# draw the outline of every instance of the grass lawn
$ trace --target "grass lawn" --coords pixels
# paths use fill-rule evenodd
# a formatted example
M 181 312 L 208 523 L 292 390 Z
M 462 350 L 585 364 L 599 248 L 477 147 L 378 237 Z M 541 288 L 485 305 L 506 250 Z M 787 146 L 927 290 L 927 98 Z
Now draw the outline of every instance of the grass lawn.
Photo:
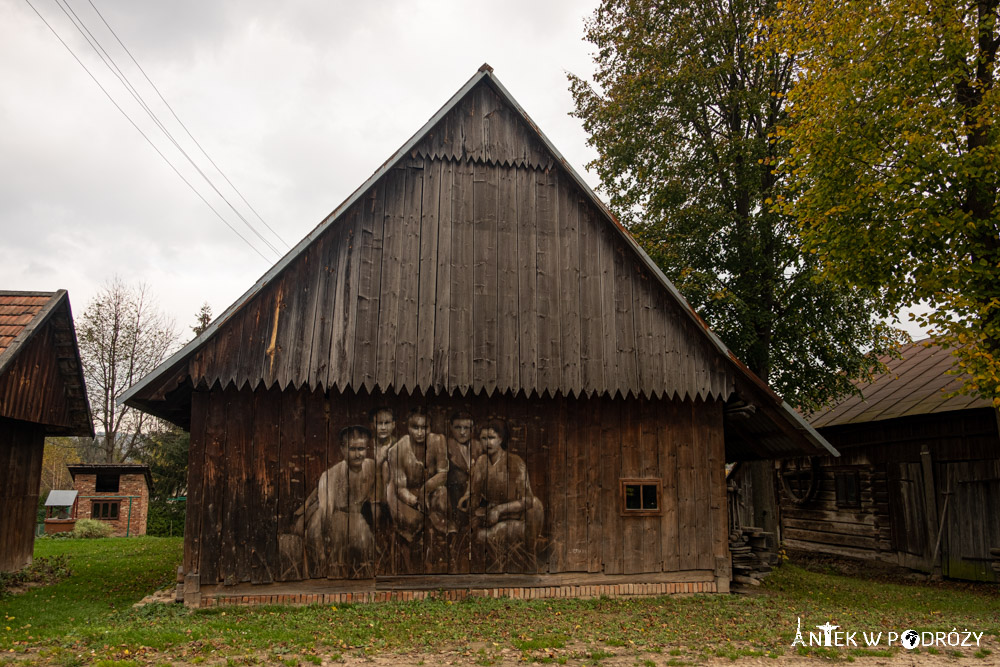
M 612 656 L 630 656 L 629 664 L 695 664 L 712 659 L 804 653 L 790 647 L 799 616 L 805 632 L 826 621 L 858 633 L 860 648 L 806 650 L 817 657 L 850 660 L 866 655 L 885 656 L 884 643 L 876 652 L 863 648 L 860 631 L 977 631 L 995 647 L 1000 628 L 1000 588 L 994 585 L 889 583 L 810 571 L 788 564 L 776 570 L 756 595 L 714 595 L 617 600 L 529 601 L 478 599 L 455 603 L 431 601 L 330 606 L 230 608 L 189 611 L 177 605 L 152 604 L 134 610 L 131 605 L 153 590 L 172 584 L 182 551 L 180 538 L 135 538 L 93 540 L 37 539 L 36 556 L 69 555 L 72 575 L 59 583 L 0 599 L 0 665 L 54 664 L 111 667 L 150 664 L 314 664 L 348 657 L 446 651 L 465 663 L 492 664 L 503 658 L 563 664 L 598 664 Z M 965 648 L 961 663 L 992 664 L 997 655 Z

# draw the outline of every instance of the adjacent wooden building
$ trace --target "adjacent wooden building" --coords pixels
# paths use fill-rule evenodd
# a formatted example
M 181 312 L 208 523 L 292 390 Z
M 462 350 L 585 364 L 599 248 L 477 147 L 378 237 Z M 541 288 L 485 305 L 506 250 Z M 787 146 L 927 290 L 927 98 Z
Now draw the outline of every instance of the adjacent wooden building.
M 779 472 L 782 480 L 781 521 L 784 544 L 793 548 L 878 560 L 959 579 L 997 581 L 997 573 L 991 566 L 990 549 L 1000 549 L 1000 436 L 997 409 L 985 400 L 954 394 L 960 387 L 960 377 L 952 374 L 954 356 L 930 339 L 903 347 L 900 359 L 884 358 L 889 370 L 870 384 L 858 386 L 863 396 L 852 396 L 811 418 L 812 425 L 842 452 L 839 458 L 823 456 L 784 463 Z
M 17 570 L 30 564 L 32 558 L 44 442 L 46 436 L 94 436 L 68 295 L 64 289 L 53 293 L 0 291 L 0 508 L 0 572 Z
M 191 430 L 191 442 L 184 563 L 186 602 L 199 605 L 249 596 L 256 600 L 329 599 L 345 594 L 382 598 L 395 591 L 484 590 L 522 595 L 613 592 L 642 583 L 646 592 L 727 590 L 730 575 L 724 470 L 726 460 L 831 452 L 829 445 L 730 354 L 485 66 L 366 182 L 202 334 L 126 393 L 121 400 Z M 284 598 L 296 592 L 320 597 Z

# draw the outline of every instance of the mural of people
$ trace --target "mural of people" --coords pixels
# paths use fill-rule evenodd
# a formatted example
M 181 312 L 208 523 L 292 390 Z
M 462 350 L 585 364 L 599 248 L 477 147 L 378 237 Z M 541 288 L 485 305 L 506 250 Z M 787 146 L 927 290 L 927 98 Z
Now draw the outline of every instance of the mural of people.
M 449 420 L 450 432 L 447 441 L 449 464 L 447 483 L 450 514 L 449 532 L 464 531 L 468 523 L 468 513 L 464 511 L 457 511 L 461 498 L 469 493 L 469 482 L 472 466 L 483 453 L 481 443 L 473 437 L 474 418 L 468 411 L 460 411 L 453 414 Z
M 392 407 L 380 406 L 365 415 L 370 426 L 353 425 L 340 430 L 339 443 L 343 459 L 322 473 L 317 484 L 294 513 L 288 532 L 278 535 L 283 580 L 314 577 L 365 578 L 387 574 L 461 572 L 484 566 L 490 571 L 534 571 L 536 555 L 546 547 L 542 532 L 544 513 L 542 501 L 533 494 L 525 461 L 509 449 L 510 429 L 503 419 L 492 419 L 478 425 L 470 411 L 455 411 L 446 422 L 448 435 L 432 432 L 430 414 L 423 406 L 412 409 L 406 417 L 406 433 L 397 439 L 395 415 Z M 441 410 L 435 413 L 438 424 L 445 424 Z
M 447 445 L 443 435 L 430 432 L 430 420 L 426 408 L 418 407 L 411 410 L 407 419 L 407 434 L 401 437 L 388 452 L 388 480 L 386 492 L 396 534 L 410 544 L 423 531 L 425 515 L 429 520 L 430 528 L 443 536 L 447 531 L 447 488 L 448 460 Z
M 477 544 L 489 543 L 494 550 L 496 558 L 534 558 L 535 545 L 542 526 L 544 511 L 541 501 L 533 495 L 524 460 L 519 456 L 507 451 L 509 435 L 506 423 L 499 419 L 491 419 L 479 427 L 479 439 L 486 452 L 478 458 L 472 468 L 469 495 L 462 498 L 459 503 L 460 509 L 471 508 L 473 515 L 473 537 Z
M 372 433 L 367 427 L 358 425 L 344 428 L 340 433 L 340 445 L 344 459 L 330 468 L 321 475 L 316 489 L 308 496 L 302 510 L 308 571 L 310 575 L 350 577 L 365 576 L 373 561 L 375 541 L 370 523 L 375 492 L 376 470 L 375 461 L 368 456 L 372 442 Z

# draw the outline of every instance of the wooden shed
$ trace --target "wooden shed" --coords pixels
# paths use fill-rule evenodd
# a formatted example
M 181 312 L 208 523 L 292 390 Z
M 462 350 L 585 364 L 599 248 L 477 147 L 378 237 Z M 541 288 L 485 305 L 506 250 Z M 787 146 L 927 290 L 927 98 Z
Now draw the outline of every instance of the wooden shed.
M 68 294 L 64 289 L 53 293 L 0 291 L 0 508 L 0 571 L 14 571 L 31 564 L 32 557 L 45 436 L 94 436 Z
M 823 457 L 787 462 L 781 467 L 781 522 L 784 544 L 794 548 L 878 560 L 959 579 L 997 581 L 997 573 L 991 565 L 990 549 L 1000 549 L 1000 438 L 997 410 L 986 400 L 954 394 L 960 387 L 960 377 L 949 373 L 955 364 L 952 353 L 927 339 L 903 347 L 900 359 L 883 358 L 889 370 L 870 384 L 860 386 L 863 397 L 853 396 L 812 417 L 812 425 L 842 452 L 840 458 Z
M 191 441 L 184 562 L 186 603 L 202 605 L 247 598 L 259 601 L 375 599 L 440 591 L 459 596 L 471 590 L 526 596 L 608 593 L 726 590 L 729 579 L 724 461 L 830 450 L 828 444 L 727 351 L 485 65 L 384 165 L 202 334 L 127 392 L 120 400 L 191 430 Z

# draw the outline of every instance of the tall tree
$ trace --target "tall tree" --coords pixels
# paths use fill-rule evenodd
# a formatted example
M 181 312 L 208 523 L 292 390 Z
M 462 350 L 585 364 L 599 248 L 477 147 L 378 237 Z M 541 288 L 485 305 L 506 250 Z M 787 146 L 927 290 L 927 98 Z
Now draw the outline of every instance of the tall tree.
M 43 501 L 48 495 L 49 491 L 56 489 L 70 489 L 73 485 L 73 480 L 66 466 L 80 462 L 74 437 L 51 437 L 45 439 L 42 462 L 42 468 L 39 497 Z
M 196 336 L 197 336 L 204 332 L 208 327 L 212 320 L 212 313 L 211 306 L 205 301 L 196 315 L 196 324 L 190 328 Z
M 123 461 L 135 458 L 143 442 L 143 435 L 153 421 L 151 417 L 130 407 L 116 404 L 117 396 L 156 367 L 166 356 L 177 338 L 172 321 L 158 311 L 146 285 L 131 286 L 116 277 L 107 283 L 90 303 L 77 325 L 79 345 L 90 401 L 98 432 L 95 444 L 105 462 Z
M 878 367 L 876 356 L 896 342 L 898 332 L 874 318 L 871 293 L 820 281 L 816 257 L 801 250 L 790 218 L 770 205 L 787 194 L 785 181 L 774 169 L 782 147 L 770 137 L 786 116 L 785 94 L 792 83 L 794 62 L 773 54 L 760 58 L 755 50 L 766 36 L 759 31 L 760 22 L 775 11 L 776 0 L 712 0 L 707 2 L 632 0 L 605 0 L 586 25 L 586 37 L 596 45 L 594 82 L 570 75 L 576 111 L 600 156 L 593 164 L 614 209 L 639 242 L 733 351 L 793 405 L 811 409 L 851 389 L 850 378 L 866 376 Z
M 781 12 L 770 22 L 771 46 L 798 62 L 798 73 L 789 94 L 791 116 L 775 138 L 784 149 L 779 170 L 797 196 L 779 201 L 778 210 L 796 216 L 805 246 L 819 258 L 826 274 L 848 285 L 882 290 L 889 306 L 925 301 L 935 309 L 921 318 L 947 345 L 955 345 L 960 364 L 969 379 L 965 390 L 1000 404 L 1000 134 L 1000 92 L 996 85 L 1000 39 L 1000 2 L 996 0 L 881 0 L 875 3 L 825 0 L 784 0 Z
M 154 489 L 152 497 L 156 500 L 167 500 L 186 493 L 188 457 L 190 442 L 190 435 L 179 427 L 170 425 L 152 432 L 147 435 L 147 445 L 142 450 L 141 461 L 150 466 Z

